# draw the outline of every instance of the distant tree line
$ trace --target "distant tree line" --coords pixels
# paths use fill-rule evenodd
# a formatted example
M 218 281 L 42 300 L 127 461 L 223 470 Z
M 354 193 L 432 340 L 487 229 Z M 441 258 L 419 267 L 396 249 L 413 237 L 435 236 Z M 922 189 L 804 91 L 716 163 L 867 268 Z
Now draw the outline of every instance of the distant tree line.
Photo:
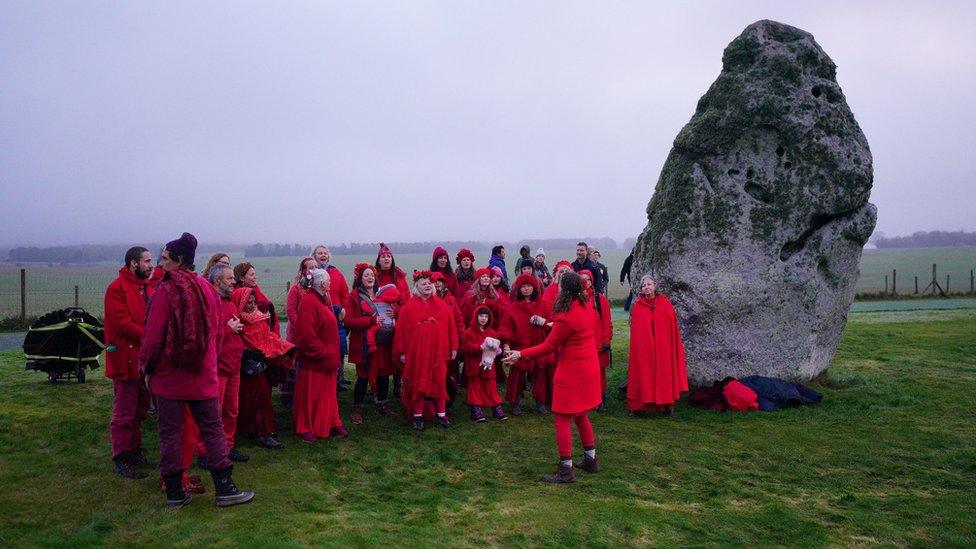
M 935 247 L 969 245 L 976 245 L 976 232 L 961 231 L 918 231 L 909 236 L 893 237 L 879 236 L 873 240 L 877 248 Z
M 601 250 L 618 249 L 615 239 L 604 237 L 603 238 L 561 239 L 543 239 L 514 242 L 462 241 L 385 242 L 396 253 L 430 253 L 436 246 L 443 246 L 453 253 L 462 247 L 474 250 L 487 250 L 498 244 L 505 246 L 510 257 L 517 257 L 519 248 L 524 244 L 530 245 L 532 256 L 539 247 L 550 249 L 565 249 L 574 248 L 581 239 Z M 244 247 L 246 257 L 302 256 L 310 253 L 312 246 L 301 244 L 268 244 L 259 243 Z M 379 242 L 370 242 L 364 243 L 355 242 L 328 246 L 333 255 L 366 255 L 375 254 L 379 247 Z
M 73 264 L 112 262 L 122 263 L 126 250 L 131 246 L 118 244 L 110 245 L 85 244 L 81 245 L 45 247 L 16 247 L 7 251 L 7 260 L 14 262 L 33 262 Z M 203 255 L 220 251 L 230 253 L 241 252 L 243 247 L 239 245 L 204 245 L 199 248 L 197 252 L 198 259 Z M 156 259 L 163 243 L 150 243 L 148 244 L 133 244 L 146 246 Z

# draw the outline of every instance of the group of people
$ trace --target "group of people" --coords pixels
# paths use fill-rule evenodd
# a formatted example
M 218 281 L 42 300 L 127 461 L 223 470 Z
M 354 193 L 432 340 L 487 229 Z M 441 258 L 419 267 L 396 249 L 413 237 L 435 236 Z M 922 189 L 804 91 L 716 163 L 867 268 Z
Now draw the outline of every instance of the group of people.
M 533 257 L 523 246 L 510 284 L 504 246 L 495 246 L 486 267 L 477 268 L 472 250 L 460 249 L 453 258 L 440 246 L 433 251 L 430 268 L 408 274 L 397 266 L 391 249 L 381 243 L 375 262 L 355 265 L 351 286 L 332 260 L 328 246 L 318 245 L 301 261 L 286 300 L 287 330 L 283 339 L 273 303 L 261 291 L 253 265 L 244 262 L 232 267 L 228 254 L 213 254 L 200 275 L 194 273 L 196 239 L 188 233 L 166 244 L 155 269 L 150 251 L 134 246 L 105 295 L 106 375 L 114 381 L 115 399 L 110 427 L 115 470 L 124 477 L 144 478 L 150 463 L 141 444 L 141 425 L 151 404 L 155 407 L 159 432 L 161 484 L 170 509 L 189 504 L 191 493 L 205 490 L 200 479 L 187 473 L 194 457 L 212 474 L 219 507 L 251 501 L 254 492 L 238 490 L 231 479 L 232 463 L 250 459 L 234 446 L 238 434 L 254 435 L 259 446 L 280 449 L 271 390 L 278 385 L 283 403 L 291 406 L 294 433 L 303 442 L 349 436 L 340 415 L 337 396 L 346 360 L 355 365 L 356 376 L 350 420 L 357 425 L 365 422 L 364 404 L 370 391 L 378 416 L 397 416 L 390 398 L 399 398 L 405 420 L 418 432 L 431 423 L 446 428 L 452 424 L 447 409 L 464 394 L 472 421 L 503 420 L 523 414 L 523 395 L 531 390 L 537 412 L 554 414 L 559 461 L 556 472 L 541 479 L 548 482 L 574 482 L 571 424 L 577 427 L 585 454 L 574 466 L 591 473 L 598 470 L 590 411 L 604 409 L 613 330 L 606 290 L 609 275 L 592 248 L 580 241 L 575 261 L 558 261 L 550 272 L 541 247 Z M 643 276 L 632 308 L 627 400 L 630 412 L 670 412 L 687 385 L 684 354 L 674 309 L 650 276 Z

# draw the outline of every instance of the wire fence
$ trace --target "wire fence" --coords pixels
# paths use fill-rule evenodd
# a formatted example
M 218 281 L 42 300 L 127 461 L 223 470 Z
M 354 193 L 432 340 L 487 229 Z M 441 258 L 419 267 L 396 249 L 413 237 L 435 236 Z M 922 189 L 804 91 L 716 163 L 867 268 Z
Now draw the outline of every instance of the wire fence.
M 0 319 L 4 326 L 16 326 L 56 309 L 77 306 L 100 318 L 103 313 L 105 288 L 118 275 L 105 267 L 60 267 L 42 266 L 35 268 L 0 269 Z M 976 294 L 976 270 L 970 261 L 922 266 L 915 264 L 900 268 L 863 265 L 858 287 L 858 297 L 862 299 L 959 296 Z M 291 273 L 273 271 L 262 273 L 261 289 L 275 305 L 276 310 L 283 314 Z M 610 286 L 610 299 L 619 300 L 626 296 L 627 289 L 613 282 Z

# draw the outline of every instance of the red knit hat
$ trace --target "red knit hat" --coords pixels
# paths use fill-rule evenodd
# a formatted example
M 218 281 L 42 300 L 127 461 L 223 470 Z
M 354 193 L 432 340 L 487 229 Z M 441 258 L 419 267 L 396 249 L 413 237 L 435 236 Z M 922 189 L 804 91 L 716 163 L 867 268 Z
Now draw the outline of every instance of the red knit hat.
M 592 272 L 588 269 L 583 269 L 576 273 L 581 277 L 585 277 L 584 276 L 588 277 L 591 283 L 593 282 L 594 278 Z
M 413 270 L 413 281 L 416 282 L 424 278 L 431 279 L 432 277 L 432 272 L 429 270 Z
M 541 282 L 537 276 L 530 274 L 522 274 L 517 277 L 511 288 L 510 295 L 514 301 L 518 301 L 520 299 L 520 290 L 523 285 L 530 285 L 535 289 L 535 293 L 537 298 L 541 295 L 542 291 Z
M 379 251 L 377 257 L 378 260 L 381 255 L 388 254 L 392 257 L 392 253 L 390 249 L 385 243 L 381 242 L 379 246 Z
M 469 258 L 473 263 L 475 261 L 475 257 L 472 251 L 466 248 L 461 248 L 456 255 L 456 263 L 460 264 L 461 260 L 465 257 Z
M 481 268 L 476 270 L 474 276 L 475 280 L 479 279 L 483 274 L 491 278 L 493 273 L 490 268 L 486 267 Z
M 197 246 L 197 240 L 191 233 L 183 232 L 180 238 L 169 242 L 165 245 L 165 249 L 171 252 L 171 256 L 175 255 L 181 258 L 182 265 L 187 266 L 193 266 L 195 258 L 195 253 Z
M 557 272 L 560 268 L 560 267 L 564 266 L 572 270 L 572 264 L 565 260 L 561 260 L 555 264 L 554 269 L 553 267 L 553 272 Z
M 366 269 L 370 269 L 374 270 L 374 274 L 376 269 L 374 265 L 367 263 L 357 263 L 354 268 L 354 279 L 360 279 L 361 275 Z
M 432 260 L 436 261 L 437 258 L 442 255 L 449 256 L 449 255 L 446 249 L 440 246 L 437 246 L 433 251 L 432 256 Z
M 493 276 L 497 276 L 501 278 L 505 278 L 503 272 L 500 267 L 494 266 L 490 266 L 490 270 Z
M 441 282 L 445 281 L 445 279 L 444 275 L 440 272 L 432 272 L 431 276 L 430 277 L 432 282 L 443 281 Z

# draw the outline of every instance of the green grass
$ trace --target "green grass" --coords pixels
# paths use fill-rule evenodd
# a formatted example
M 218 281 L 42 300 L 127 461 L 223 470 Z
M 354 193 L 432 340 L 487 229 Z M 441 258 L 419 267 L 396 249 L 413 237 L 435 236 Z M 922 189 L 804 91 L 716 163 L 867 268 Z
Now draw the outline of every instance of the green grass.
M 593 416 L 602 471 L 568 486 L 545 486 L 536 481 L 555 461 L 551 418 L 532 414 L 503 423 L 471 424 L 458 412 L 455 428 L 414 434 L 400 421 L 367 414 L 365 426 L 351 428 L 351 438 L 304 445 L 289 434 L 287 413 L 279 412 L 286 449 L 276 453 L 241 444 L 253 460 L 236 468 L 237 483 L 258 492 L 252 505 L 217 511 L 209 494 L 197 497 L 189 507 L 178 512 L 166 512 L 154 478 L 130 482 L 111 473 L 107 432 L 111 395 L 109 382 L 95 374 L 91 383 L 48 385 L 40 374 L 25 371 L 17 353 L 0 353 L 0 546 L 43 545 L 341 545 L 345 546 L 550 545 L 594 546 L 671 545 L 976 545 L 972 519 L 976 506 L 976 366 L 976 318 L 972 314 L 922 322 L 888 318 L 889 312 L 854 313 L 834 365 L 816 386 L 826 394 L 823 404 L 771 414 L 724 414 L 679 406 L 675 418 L 628 419 L 622 401 L 612 400 L 609 414 Z M 612 386 L 625 374 L 626 324 L 618 321 Z M 155 449 L 154 422 L 146 423 L 148 448 Z M 348 419 L 349 393 L 342 393 L 341 410 Z

